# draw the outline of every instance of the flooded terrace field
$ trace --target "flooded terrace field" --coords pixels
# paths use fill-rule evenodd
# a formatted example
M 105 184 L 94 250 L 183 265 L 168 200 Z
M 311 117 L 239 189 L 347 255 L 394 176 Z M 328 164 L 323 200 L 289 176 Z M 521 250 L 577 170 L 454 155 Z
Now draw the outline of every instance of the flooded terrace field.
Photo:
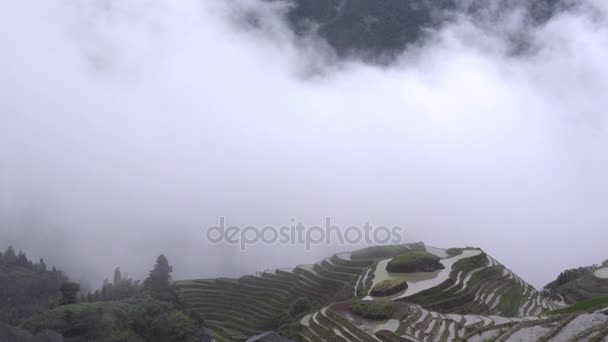
M 451 257 L 441 259 L 440 262 L 445 268 L 434 272 L 395 273 L 386 271 L 386 266 L 392 258 L 390 258 L 379 261 L 376 269 L 374 273 L 372 288 L 377 284 L 385 280 L 393 280 L 406 281 L 409 287 L 405 290 L 392 296 L 384 297 L 373 297 L 368 295 L 365 300 L 391 300 L 408 297 L 433 287 L 437 286 L 447 280 L 454 264 L 458 261 L 462 259 L 475 256 L 481 254 L 481 251 L 476 249 L 464 249 L 461 254 Z

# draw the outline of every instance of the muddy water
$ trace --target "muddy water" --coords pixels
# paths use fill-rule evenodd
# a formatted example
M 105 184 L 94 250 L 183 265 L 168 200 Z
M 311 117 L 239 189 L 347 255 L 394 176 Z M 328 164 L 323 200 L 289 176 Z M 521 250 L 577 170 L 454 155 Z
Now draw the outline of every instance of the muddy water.
M 384 259 L 379 262 L 374 275 L 372 288 L 381 281 L 390 279 L 394 280 L 405 281 L 408 283 L 408 288 L 400 293 L 387 297 L 373 297 L 368 295 L 364 300 L 390 300 L 400 298 L 408 297 L 430 288 L 437 286 L 447 280 L 452 269 L 453 264 L 462 259 L 478 255 L 482 252 L 478 250 L 466 249 L 460 254 L 456 256 L 439 260 L 445 268 L 434 272 L 397 273 L 386 271 L 386 266 L 391 259 Z

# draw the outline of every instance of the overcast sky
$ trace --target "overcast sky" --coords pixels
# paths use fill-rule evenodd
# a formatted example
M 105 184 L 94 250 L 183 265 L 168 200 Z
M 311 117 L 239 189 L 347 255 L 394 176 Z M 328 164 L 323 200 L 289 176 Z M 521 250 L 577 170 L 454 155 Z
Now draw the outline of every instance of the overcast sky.
M 97 284 L 117 266 L 132 275 L 143 278 L 159 253 L 167 253 L 177 278 L 235 276 L 261 269 L 313 262 L 349 246 L 318 246 L 308 253 L 300 246 L 256 246 L 244 253 L 233 246 L 207 244 L 204 230 L 223 216 L 234 225 L 290 224 L 292 217 L 309 224 L 322 224 L 328 215 L 340 226 L 371 224 L 404 226 L 406 239 L 440 247 L 479 246 L 538 288 L 566 268 L 597 263 L 606 260 L 608 175 L 607 92 L 608 86 L 608 5 L 603 1 L 589 1 L 589 7 L 562 14 L 531 32 L 535 52 L 517 56 L 509 55 L 501 33 L 518 24 L 517 18 L 499 24 L 491 34 L 462 20 L 436 32 L 429 43 L 404 53 L 394 64 L 383 68 L 352 60 L 336 62 L 318 39 L 296 40 L 284 25 L 280 12 L 254 1 L 134 0 L 109 1 L 0 1 L 0 249 L 11 244 L 64 269 L 75 279 Z M 243 9 L 259 11 L 265 26 L 258 31 L 237 24 Z

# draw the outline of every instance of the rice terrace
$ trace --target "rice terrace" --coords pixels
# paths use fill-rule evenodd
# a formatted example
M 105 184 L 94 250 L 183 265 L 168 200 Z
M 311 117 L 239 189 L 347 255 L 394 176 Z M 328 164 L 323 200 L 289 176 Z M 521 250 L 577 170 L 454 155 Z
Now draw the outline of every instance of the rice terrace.
M 608 342 L 608 0 L 0 0 L 0 342 Z
M 608 316 L 602 312 L 608 310 L 608 302 L 599 300 L 608 297 L 608 279 L 604 278 L 606 268 L 600 268 L 551 292 L 537 290 L 496 260 L 478 248 L 461 248 L 439 249 L 416 243 L 397 246 L 377 246 L 331 256 L 312 265 L 303 265 L 290 269 L 281 269 L 236 279 L 208 279 L 181 281 L 175 283 L 179 298 L 187 307 L 200 313 L 214 330 L 219 341 L 239 341 L 264 332 L 274 326 L 277 318 L 285 319 L 281 328 L 286 334 L 305 342 L 330 341 L 359 342 L 394 341 L 603 341 L 608 335 Z M 424 271 L 402 272 L 389 272 L 386 267 L 393 260 L 417 262 Z M 579 309 L 561 312 L 575 303 L 574 297 L 599 302 Z M 294 302 L 305 301 L 309 310 L 294 311 Z M 438 260 L 442 267 L 428 269 L 428 260 Z M 383 294 L 374 297 L 375 291 Z

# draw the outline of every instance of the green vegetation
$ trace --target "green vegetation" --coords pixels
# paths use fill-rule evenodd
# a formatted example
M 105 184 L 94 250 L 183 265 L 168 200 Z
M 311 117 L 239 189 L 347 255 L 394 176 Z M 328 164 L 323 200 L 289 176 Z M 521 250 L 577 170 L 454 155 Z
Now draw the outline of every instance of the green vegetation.
M 500 301 L 498 305 L 498 310 L 505 316 L 511 317 L 517 315 L 520 306 L 524 298 L 522 294 L 521 288 L 517 287 L 513 287 L 503 294 Z
M 299 321 L 301 317 L 313 310 L 313 305 L 308 299 L 300 297 L 295 300 L 287 310 L 278 313 L 273 319 L 278 331 L 284 336 L 291 338 L 296 338 L 300 330 L 300 326 Z
M 582 301 L 599 297 L 608 296 L 608 279 L 602 279 L 595 276 L 592 271 L 577 278 L 557 287 L 554 291 L 550 291 L 550 295 L 554 297 L 562 296 L 567 303 L 576 303 Z
M 408 285 L 405 281 L 393 280 L 384 280 L 374 286 L 370 294 L 377 297 L 388 296 L 392 295 L 407 289 Z
M 390 272 L 402 272 L 406 273 L 413 272 L 432 272 L 444 268 L 444 267 L 440 262 L 440 258 L 435 255 L 422 251 L 409 251 L 400 254 L 389 261 L 385 269 Z
M 363 259 L 386 258 L 393 257 L 404 252 L 414 250 L 419 250 L 424 251 L 425 249 L 423 242 L 418 242 L 418 243 L 399 245 L 373 246 L 354 251 L 351 255 L 351 259 Z
M 10 246 L 4 253 L 0 253 L 0 320 L 11 324 L 16 325 L 33 314 L 47 310 L 51 305 L 60 305 L 62 295 L 60 290 L 63 284 L 68 281 L 67 277 L 53 266 L 51 270 L 47 270 L 45 262 L 41 259 L 37 264 L 28 259 L 25 253 L 21 251 L 17 252 Z
M 64 282 L 60 288 L 60 289 L 62 296 L 61 304 L 64 305 L 75 304 L 77 301 L 77 295 L 80 291 L 80 284 L 72 282 Z
M 423 250 L 424 244 L 371 247 L 355 252 L 359 259 L 331 257 L 313 265 L 259 273 L 255 276 L 244 276 L 237 279 L 217 278 L 171 282 L 172 267 L 164 254 L 158 257 L 144 282 L 133 281 L 117 267 L 111 282 L 105 279 L 102 287 L 95 292 L 81 293 L 80 285 L 70 281 L 57 270 L 47 271 L 44 262 L 32 263 L 22 252 L 16 253 L 11 249 L 0 255 L 1 279 L 11 286 L 6 293 L 16 294 L 20 304 L 37 295 L 31 291 L 39 287 L 23 289 L 15 287 L 14 279 L 37 281 L 54 275 L 53 292 L 44 294 L 44 303 L 14 323 L 34 333 L 52 330 L 62 334 L 67 342 L 86 341 L 120 341 L 124 342 L 163 341 L 199 341 L 203 326 L 210 328 L 215 338 L 221 342 L 241 341 L 269 330 L 274 330 L 289 338 L 315 335 L 330 340 L 335 337 L 334 328 L 338 329 L 347 340 L 353 334 L 360 338 L 357 327 L 350 322 L 336 324 L 341 318 L 331 310 L 345 314 L 353 313 L 363 318 L 377 320 L 397 318 L 400 322 L 397 335 L 384 334 L 385 340 L 396 340 L 405 331 L 405 320 L 416 321 L 422 313 L 412 309 L 415 303 L 430 311 L 484 314 L 500 313 L 507 316 L 516 316 L 524 302 L 531 303 L 524 295 L 520 280 L 506 272 L 503 266 L 488 267 L 488 258 L 484 253 L 462 259 L 455 263 L 449 276 L 442 283 L 397 301 L 363 301 L 354 299 L 358 293 L 367 293 L 374 280 L 370 277 L 381 258 L 396 253 L 386 265 L 388 272 L 401 271 L 411 272 L 432 271 L 442 267 L 439 257 Z M 608 281 L 587 273 L 556 288 L 572 298 L 579 296 L 598 297 L 552 313 L 557 314 L 590 310 L 608 306 Z M 371 291 L 372 296 L 388 296 L 405 290 L 408 285 L 404 280 L 389 279 L 378 282 Z M 501 297 L 498 305 L 492 307 L 475 299 L 478 293 L 495 293 Z M 300 324 L 302 317 L 323 307 L 329 307 L 316 315 L 305 325 Z M 462 248 L 448 249 L 450 255 L 462 254 Z M 530 312 L 537 313 L 538 304 L 534 304 Z M 366 332 L 360 331 L 365 341 Z M 467 286 L 463 287 L 465 276 Z
M 101 289 L 94 292 L 89 292 L 84 299 L 89 302 L 102 301 L 115 301 L 129 298 L 135 296 L 141 292 L 142 287 L 139 281 L 129 278 L 127 274 L 122 274 L 119 267 L 115 269 L 113 281 L 111 284 L 107 279 L 104 282 Z
M 553 315 L 562 314 L 566 314 L 590 311 L 596 310 L 604 307 L 608 307 L 608 296 L 603 297 L 599 297 L 591 299 L 581 301 L 569 307 L 564 308 L 552 311 L 547 314 Z
M 488 261 L 486 253 L 481 253 L 481 254 L 459 260 L 452 266 L 452 272 L 455 273 L 462 271 L 468 272 L 474 269 L 482 267 L 487 265 Z
M 574 269 L 569 269 L 562 272 L 559 275 L 556 279 L 545 286 L 545 289 L 549 291 L 553 291 L 557 290 L 560 286 L 564 285 L 574 280 L 579 279 L 584 276 L 591 273 L 595 269 L 592 267 L 581 267 Z
M 161 254 L 157 259 L 154 269 L 150 271 L 149 276 L 144 283 L 144 287 L 149 290 L 154 297 L 160 300 L 174 301 L 174 295 L 170 285 L 172 266 L 170 266 L 166 257 Z
M 53 284 L 53 292 L 46 301 L 52 303 L 36 311 L 21 326 L 34 333 L 49 330 L 55 331 L 63 335 L 66 341 L 123 341 L 127 342 L 154 341 L 194 341 L 194 337 L 202 324 L 202 320 L 195 315 L 189 316 L 176 303 L 172 287 L 169 281 L 172 269 L 166 257 L 160 255 L 144 286 L 122 274 L 118 267 L 114 273 L 114 282 L 110 283 L 106 280 L 101 290 L 78 297 L 80 284 L 68 281 L 61 273 L 55 270 L 48 272 L 43 270 L 42 263 L 29 265 L 24 258 L 19 263 L 19 255 L 15 265 L 3 266 L 3 277 L 7 270 L 17 270 L 37 280 L 46 275 L 55 275 L 58 279 Z M 21 289 L 24 300 L 36 293 L 34 288 Z M 11 250 L 8 254 L 10 263 L 14 263 Z M 10 279 L 21 279 L 12 273 Z M 122 298 L 114 301 L 113 298 Z
M 446 250 L 446 252 L 449 256 L 453 257 L 454 256 L 460 255 L 463 251 L 465 249 L 461 248 L 450 248 Z
M 391 317 L 393 313 L 394 309 L 393 304 L 390 302 L 361 301 L 360 301 L 352 304 L 351 309 L 352 312 L 364 318 L 376 320 L 387 319 Z
M 114 341 L 127 341 L 131 342 L 148 341 L 189 341 L 196 331 L 199 323 L 187 316 L 169 303 L 160 301 L 148 296 L 140 296 L 129 300 L 73 304 L 63 306 L 35 315 L 24 323 L 23 327 L 32 332 L 37 332 L 49 329 L 61 333 L 67 341 L 77 340 Z

